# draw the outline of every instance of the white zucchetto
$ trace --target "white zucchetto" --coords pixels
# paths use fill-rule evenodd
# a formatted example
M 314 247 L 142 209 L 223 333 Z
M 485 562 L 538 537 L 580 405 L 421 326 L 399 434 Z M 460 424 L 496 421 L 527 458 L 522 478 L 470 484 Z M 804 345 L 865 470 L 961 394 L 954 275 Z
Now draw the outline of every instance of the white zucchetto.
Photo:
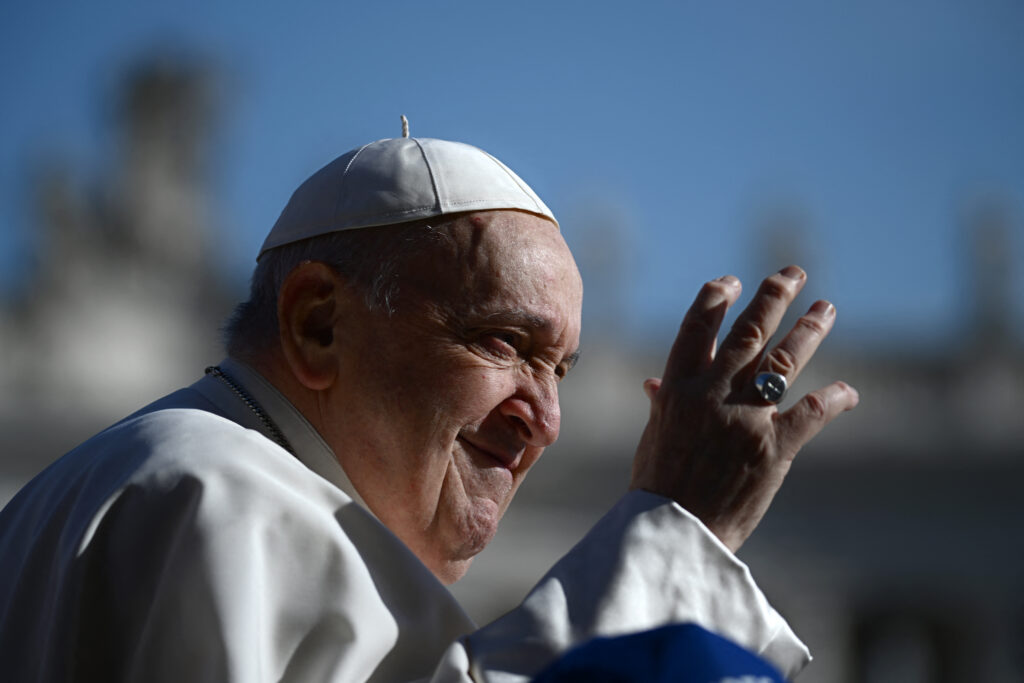
M 551 212 L 527 184 L 499 160 L 480 149 L 467 144 L 436 139 L 403 137 L 376 141 L 347 152 L 316 172 L 295 191 L 261 248 L 260 255 L 275 247 L 332 232 L 400 223 L 460 212 L 509 209 L 529 212 L 557 222 Z

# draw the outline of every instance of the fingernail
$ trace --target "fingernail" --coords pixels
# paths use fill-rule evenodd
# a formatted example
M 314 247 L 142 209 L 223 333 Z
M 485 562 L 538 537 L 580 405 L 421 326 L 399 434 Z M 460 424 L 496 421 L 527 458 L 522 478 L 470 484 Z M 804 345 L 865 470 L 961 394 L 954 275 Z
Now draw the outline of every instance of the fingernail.
M 739 281 L 735 276 L 731 275 L 725 275 L 716 279 L 716 281 L 724 283 L 730 286 L 736 286 Z
M 803 279 L 806 275 L 802 269 L 794 265 L 790 265 L 782 269 L 779 273 L 786 277 L 798 281 Z
M 809 312 L 817 314 L 827 318 L 830 318 L 835 316 L 836 309 L 829 301 L 819 300 L 812 305 Z

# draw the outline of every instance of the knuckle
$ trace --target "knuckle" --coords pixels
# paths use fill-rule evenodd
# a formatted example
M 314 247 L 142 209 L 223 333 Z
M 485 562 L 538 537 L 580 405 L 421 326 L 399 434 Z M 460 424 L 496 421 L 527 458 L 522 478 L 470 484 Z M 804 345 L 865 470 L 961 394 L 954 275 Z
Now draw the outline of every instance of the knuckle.
M 797 360 L 794 354 L 788 349 L 784 347 L 777 347 L 768 356 L 770 368 L 774 371 L 789 377 L 792 382 L 792 375 L 797 371 Z
M 741 344 L 755 350 L 761 349 L 767 341 L 765 331 L 758 324 L 747 318 L 742 318 L 737 320 L 733 327 L 733 333 Z
M 713 324 L 707 317 L 699 315 L 688 315 L 683 321 L 680 327 L 679 335 L 697 335 L 703 337 L 717 335 L 717 325 Z
M 815 391 L 808 394 L 804 399 L 807 412 L 811 418 L 817 421 L 823 421 L 827 418 L 828 412 L 828 404 L 823 395 L 819 392 Z
M 817 336 L 823 336 L 826 334 L 826 330 L 825 326 L 820 319 L 808 316 L 805 315 L 798 319 L 796 325 L 801 328 Z
M 792 280 L 788 279 L 781 275 L 776 274 L 764 280 L 760 288 L 760 295 L 787 300 L 792 297 Z

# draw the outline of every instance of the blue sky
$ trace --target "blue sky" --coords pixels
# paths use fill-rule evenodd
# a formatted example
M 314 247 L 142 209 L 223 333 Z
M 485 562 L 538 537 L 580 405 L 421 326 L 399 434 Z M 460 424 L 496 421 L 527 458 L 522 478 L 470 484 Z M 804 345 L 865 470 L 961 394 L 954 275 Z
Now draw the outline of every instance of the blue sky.
M 614 289 L 633 333 L 670 332 L 701 281 L 729 272 L 739 275 L 751 291 L 770 260 L 753 219 L 763 206 L 799 206 L 807 225 L 803 241 L 779 251 L 807 254 L 812 294 L 832 299 L 840 312 L 837 334 L 853 341 L 919 343 L 951 340 L 965 317 L 963 283 L 969 274 L 960 220 L 972 201 L 995 193 L 1016 210 L 1012 261 L 1024 271 L 1024 4 L 1015 0 L 863 2 L 780 0 L 772 2 L 477 2 L 247 3 L 205 2 L 5 3 L 0 10 L 0 286 L 15 288 L 32 241 L 27 172 L 46 155 L 61 154 L 85 177 L 101 176 L 113 153 L 108 103 L 128 62 L 163 52 L 211 62 L 221 76 L 221 109 L 211 187 L 228 270 L 241 282 L 263 237 L 298 183 L 333 157 L 366 141 L 399 135 L 398 115 L 409 115 L 414 136 L 459 139 L 488 149 L 524 177 L 561 218 L 569 244 L 582 253 L 600 220 L 615 220 L 621 229 L 622 285 Z M 1018 272 L 1012 317 L 1018 330 L 1024 327 L 1024 272 Z

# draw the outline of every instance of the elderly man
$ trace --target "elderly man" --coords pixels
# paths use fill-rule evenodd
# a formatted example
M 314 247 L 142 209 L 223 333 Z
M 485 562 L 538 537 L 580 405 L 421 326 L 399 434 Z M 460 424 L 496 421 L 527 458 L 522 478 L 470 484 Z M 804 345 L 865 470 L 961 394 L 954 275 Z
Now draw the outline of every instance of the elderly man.
M 551 212 L 513 172 L 483 151 L 460 143 L 406 137 L 370 143 L 333 161 L 299 187 L 261 249 L 249 299 L 228 324 L 228 358 L 191 386 L 158 401 L 87 441 L 40 474 L 4 509 L 0 521 L 0 668 L 10 680 L 287 681 L 525 681 L 578 642 L 680 622 L 698 623 L 760 653 L 792 675 L 808 660 L 808 653 L 733 555 L 762 517 L 798 449 L 838 413 L 857 404 L 857 392 L 840 382 L 807 395 L 784 413 L 775 408 L 786 382 L 795 379 L 833 323 L 832 305 L 818 301 L 774 349 L 764 348 L 806 277 L 792 266 L 767 279 L 716 351 L 716 337 L 724 315 L 740 294 L 740 282 L 728 276 L 705 284 L 685 317 L 662 379 L 646 380 L 652 412 L 635 457 L 631 490 L 542 580 L 519 607 L 483 629 L 472 624 L 443 586 L 460 578 L 494 533 L 519 484 L 559 431 L 558 385 L 578 358 L 583 285 Z

